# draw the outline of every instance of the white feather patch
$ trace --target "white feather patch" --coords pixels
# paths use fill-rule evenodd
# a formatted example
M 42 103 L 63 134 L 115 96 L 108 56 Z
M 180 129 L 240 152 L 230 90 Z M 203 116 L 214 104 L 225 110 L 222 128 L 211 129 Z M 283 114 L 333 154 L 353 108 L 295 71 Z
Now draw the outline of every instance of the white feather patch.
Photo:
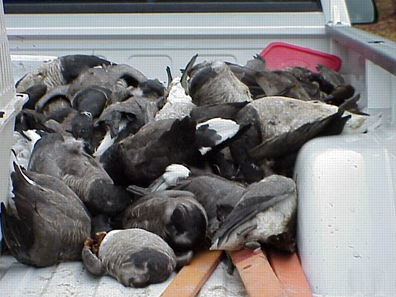
M 192 101 L 192 98 L 188 95 L 186 95 L 185 91 L 180 82 L 180 78 L 178 77 L 172 81 L 170 90 L 168 95 L 166 101 L 165 105 L 159 110 L 155 116 L 155 121 L 172 118 L 177 119 L 181 119 L 189 115 L 191 111 L 195 105 Z
M 111 137 L 110 132 L 108 131 L 100 143 L 96 150 L 93 154 L 94 157 L 98 158 L 114 143 L 114 139 L 112 138 Z
M 25 180 L 28 183 L 32 185 L 36 185 L 36 182 L 31 179 L 23 172 L 22 168 L 18 163 L 17 166 L 22 176 Z
M 190 174 L 190 170 L 186 167 L 180 164 L 172 164 L 168 166 L 167 166 L 163 175 L 150 186 L 151 190 L 151 192 L 157 192 L 161 191 L 166 190 L 171 186 L 176 186 L 179 180 L 187 178 Z
M 197 124 L 197 128 L 198 130 L 201 126 L 208 125 L 209 129 L 214 130 L 215 130 L 217 134 L 221 137 L 217 142 L 216 140 L 216 145 L 217 145 L 232 137 L 236 135 L 240 128 L 239 124 L 232 120 L 228 119 L 217 118 L 213 118 L 211 119 L 201 123 Z M 206 154 L 207 152 L 211 150 L 211 148 L 209 147 L 203 147 L 199 149 L 202 155 Z
M 287 225 L 294 214 L 296 210 L 297 206 L 297 200 L 295 195 L 291 194 L 285 199 L 277 203 L 264 212 L 257 214 L 256 217 L 257 228 L 251 231 L 247 237 L 245 241 L 260 241 L 265 242 L 270 236 L 279 234 L 283 233 L 286 229 Z
M 178 164 L 172 164 L 167 167 L 165 172 L 163 175 L 164 180 L 167 184 L 172 186 L 176 185 L 179 179 L 186 178 L 191 174 L 190 170 L 186 167 L 182 165 Z

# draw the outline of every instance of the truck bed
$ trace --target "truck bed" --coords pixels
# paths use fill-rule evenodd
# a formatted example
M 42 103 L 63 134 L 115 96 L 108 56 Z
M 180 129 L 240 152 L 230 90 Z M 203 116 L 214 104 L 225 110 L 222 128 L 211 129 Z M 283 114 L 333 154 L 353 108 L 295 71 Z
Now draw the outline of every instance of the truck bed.
M 29 267 L 16 261 L 12 256 L 3 255 L 0 259 L 0 291 L 2 296 L 77 296 L 90 296 L 94 297 L 105 296 L 121 296 L 130 295 L 142 297 L 158 297 L 165 290 L 175 277 L 175 273 L 166 281 L 162 283 L 151 285 L 146 288 L 127 288 L 114 279 L 108 276 L 98 277 L 91 274 L 83 268 L 82 262 L 75 262 L 63 263 L 47 268 L 39 268 Z M 231 275 L 227 273 L 227 264 L 223 260 L 217 267 L 209 279 L 204 285 L 198 295 L 202 297 L 243 296 L 248 296 L 237 270 Z
M 342 60 L 341 72 L 361 96 L 358 107 L 372 115 L 381 114 L 381 126 L 362 134 L 325 137 L 308 142 L 300 152 L 295 172 L 299 198 L 298 229 L 298 252 L 302 266 L 314 296 L 392 296 L 396 294 L 395 276 L 396 232 L 395 188 L 396 182 L 396 43 L 351 27 L 345 12 L 344 1 L 322 0 L 323 11 L 271 13 L 240 13 L 233 15 L 209 14 L 203 23 L 201 14 L 160 15 L 140 14 L 19 15 L 5 15 L 14 81 L 49 58 L 78 53 L 98 55 L 117 63 L 127 63 L 140 70 L 147 76 L 166 82 L 165 68 L 169 65 L 175 77 L 193 55 L 198 54 L 200 60 L 218 59 L 243 64 L 269 44 L 276 41 L 286 42 L 339 56 Z M 175 277 L 175 273 L 164 283 L 141 289 L 126 288 L 110 277 L 95 277 L 85 271 L 81 262 L 64 263 L 51 267 L 38 269 L 18 263 L 10 255 L 1 255 L 0 260 L 0 291 L 2 296 L 115 296 L 129 294 L 136 296 L 159 296 Z M 248 296 L 237 270 L 233 275 L 227 274 L 227 262 L 223 259 L 197 296 Z M 352 184 L 343 181 L 354 176 Z M 158 17 L 156 22 L 150 22 L 150 18 Z

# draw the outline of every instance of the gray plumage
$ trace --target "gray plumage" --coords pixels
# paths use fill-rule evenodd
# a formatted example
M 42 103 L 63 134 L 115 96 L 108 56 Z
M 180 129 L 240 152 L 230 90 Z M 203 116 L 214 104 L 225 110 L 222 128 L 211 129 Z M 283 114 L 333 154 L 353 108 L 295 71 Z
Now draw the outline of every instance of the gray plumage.
M 216 61 L 204 62 L 193 67 L 190 73 L 190 78 L 188 82 L 188 92 L 192 99 L 194 104 L 199 106 L 211 104 L 230 102 L 243 102 L 252 100 L 249 88 L 236 77 L 225 62 L 217 60 Z
M 145 187 L 160 176 L 165 170 L 167 166 L 173 163 L 182 163 L 190 161 L 194 158 L 199 157 L 199 153 L 195 138 L 196 122 L 185 116 L 182 120 L 172 119 L 150 122 L 142 127 L 136 134 L 128 136 L 110 147 L 101 156 L 100 161 L 104 167 L 116 184 L 128 186 L 132 184 Z
M 41 113 L 48 114 L 54 112 L 63 108 L 70 107 L 72 106 L 71 102 L 72 98 L 69 96 L 68 91 L 69 85 L 58 85 L 55 86 L 39 99 L 35 105 L 35 110 Z
M 332 121 L 342 116 L 343 110 L 339 109 L 335 109 L 328 105 L 319 101 L 304 101 L 283 97 L 276 96 L 272 97 L 267 97 L 254 101 L 245 108 L 253 108 L 260 119 L 260 128 L 261 144 L 250 151 L 250 156 L 255 159 L 275 157 L 296 151 L 308 140 L 322 133 L 326 133 L 326 129 L 330 130 Z M 276 138 L 282 138 L 282 141 L 275 141 Z M 239 113 L 243 118 L 243 110 Z
M 297 204 L 297 195 L 295 182 L 291 179 L 280 175 L 272 175 L 259 182 L 250 184 L 240 200 L 222 224 L 220 228 L 213 236 L 211 249 L 234 250 L 238 250 L 246 246 L 252 246 L 257 247 L 261 244 L 276 242 L 277 247 L 290 252 L 294 251 L 295 247 L 294 233 Z
M 95 123 L 96 126 L 103 124 L 105 124 L 108 128 L 112 138 L 116 137 L 120 133 L 122 129 L 128 129 L 129 134 L 134 134 L 143 126 L 153 120 L 156 113 L 159 109 L 159 105 L 158 101 L 149 99 L 149 98 L 138 96 L 133 96 L 121 102 L 117 102 L 109 105 L 105 108 Z
M 14 164 L 15 171 L 11 174 L 13 185 L 14 200 L 18 216 L 13 215 L 2 203 L 2 229 L 4 239 L 11 252 L 20 263 L 41 267 L 50 266 L 63 261 L 76 261 L 81 259 L 81 252 L 85 238 L 90 235 L 91 220 L 87 210 L 81 200 L 67 185 L 55 177 L 26 170 Z
M 177 263 L 176 255 L 166 242 L 162 238 L 155 234 L 142 229 L 135 228 L 124 230 L 115 230 L 108 232 L 99 244 L 98 254 L 94 254 L 92 244 L 95 242 L 91 239 L 86 239 L 82 253 L 82 258 L 84 266 L 87 270 L 96 275 L 108 275 L 116 279 L 126 287 L 144 287 L 150 284 L 159 283 L 165 281 L 169 277 L 176 267 Z
M 107 88 L 112 90 L 111 102 L 113 103 L 118 101 L 122 101 L 132 95 L 133 88 L 135 88 L 141 83 L 147 81 L 147 77 L 138 70 L 126 64 L 115 64 L 113 65 L 103 65 L 102 67 L 90 68 L 83 72 L 74 80 L 70 86 L 69 91 L 70 96 L 74 96 L 78 92 L 88 87 L 95 85 Z
M 164 190 L 146 195 L 140 198 L 125 210 L 120 216 L 123 228 L 141 228 L 157 234 L 162 238 L 177 252 L 184 253 L 200 248 L 205 239 L 207 224 L 207 218 L 205 210 L 199 202 L 195 199 L 195 195 L 191 192 L 178 190 Z
M 201 175 L 181 180 L 175 188 L 176 189 L 193 192 L 197 200 L 205 209 L 208 219 L 208 233 L 212 234 L 219 229 L 219 225 L 217 209 L 223 205 L 226 205 L 232 208 L 236 205 L 241 198 L 245 190 L 245 186 L 237 182 L 231 181 L 216 175 Z
M 130 196 L 124 188 L 115 186 L 111 178 L 98 162 L 98 161 L 83 151 L 83 143 L 69 136 L 64 136 L 59 133 L 53 133 L 44 136 L 37 142 L 31 156 L 29 167 L 30 170 L 51 175 L 60 179 L 66 183 L 81 199 L 85 203 L 92 214 L 102 213 L 110 215 L 114 215 L 121 211 L 130 204 Z
M 59 85 L 65 85 L 69 83 L 77 77 L 81 73 L 87 69 L 95 66 L 104 65 L 108 65 L 111 63 L 104 59 L 91 55 L 81 55 L 77 54 L 75 55 L 68 55 L 47 61 L 21 78 L 16 84 L 16 88 L 17 92 L 22 92 L 37 84 L 42 84 L 46 85 L 48 91 Z
M 237 122 L 242 125 L 252 124 L 250 129 L 236 141 L 230 145 L 231 152 L 235 162 L 241 166 L 241 170 L 249 182 L 261 180 L 265 176 L 269 174 L 264 171 L 269 171 L 266 167 L 266 160 L 281 158 L 294 153 L 298 151 L 304 143 L 313 138 L 322 135 L 335 135 L 341 133 L 346 122 L 350 118 L 347 116 L 343 117 L 343 106 L 335 107 L 320 101 L 304 101 L 297 99 L 279 96 L 272 96 L 257 99 L 250 103 L 240 110 L 236 118 Z

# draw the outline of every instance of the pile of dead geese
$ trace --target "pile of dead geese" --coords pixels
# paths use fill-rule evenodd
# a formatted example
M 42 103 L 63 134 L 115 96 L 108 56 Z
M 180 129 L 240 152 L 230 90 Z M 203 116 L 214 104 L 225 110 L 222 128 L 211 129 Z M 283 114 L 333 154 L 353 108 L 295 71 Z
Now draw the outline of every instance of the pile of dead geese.
M 320 65 L 313 71 L 300 67 L 291 67 L 284 70 L 267 70 L 263 57 L 255 56 L 243 66 L 218 60 L 198 62 L 195 55 L 175 78 L 168 67 L 168 85 L 149 78 L 130 65 L 114 63 L 96 56 L 82 55 L 68 55 L 46 62 L 20 79 L 16 85 L 17 92 L 28 94 L 28 100 L 16 118 L 11 175 L 11 202 L 1 205 L 1 221 L 3 237 L 10 253 L 22 264 L 44 267 L 67 261 L 82 261 L 88 271 L 96 275 L 110 275 L 126 286 L 141 287 L 165 281 L 171 274 L 190 262 L 195 252 L 204 249 L 234 250 L 270 246 L 289 252 L 295 251 L 295 226 L 297 203 L 296 185 L 292 177 L 296 155 L 303 144 L 314 137 L 344 133 L 366 132 L 365 121 L 369 116 L 359 111 L 357 104 L 359 97 L 339 73 Z

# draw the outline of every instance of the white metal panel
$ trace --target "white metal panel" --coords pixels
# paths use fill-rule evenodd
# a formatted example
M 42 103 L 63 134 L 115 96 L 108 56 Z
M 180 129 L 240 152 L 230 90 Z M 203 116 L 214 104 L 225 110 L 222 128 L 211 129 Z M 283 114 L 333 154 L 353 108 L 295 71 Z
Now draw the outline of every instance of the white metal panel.
M 13 98 L 15 94 L 15 91 L 12 78 L 13 74 L 12 73 L 11 63 L 9 51 L 9 46 L 7 37 L 7 33 L 4 18 L 3 4 L 1 0 L 0 1 L 0 61 L 0 110 L 10 102 Z
M 349 26 L 351 25 L 345 0 L 321 0 L 322 5 L 327 24 L 329 25 L 340 26 Z
M 15 116 L 19 112 L 26 97 L 20 96 L 15 96 L 15 92 L 12 68 L 6 29 L 4 19 L 3 2 L 0 0 L 0 80 L 0 110 L 2 114 L 0 118 L 0 139 L 1 143 L 0 148 L 0 202 L 7 202 L 9 189 L 10 173 L 9 167 L 11 152 L 11 148 L 13 140 L 13 135 Z M 0 244 L 2 237 L 0 233 Z
M 99 55 L 117 63 L 126 63 L 138 69 L 150 78 L 156 78 L 166 83 L 166 66 L 170 67 L 175 76 L 180 75 L 179 69 L 184 68 L 193 55 L 199 54 L 198 61 L 218 59 L 243 64 L 254 55 L 259 53 L 272 41 L 284 41 L 322 51 L 329 51 L 329 42 L 325 35 L 324 19 L 322 12 L 307 12 L 303 13 L 207 13 L 193 14 L 189 13 L 175 14 L 51 14 L 6 15 L 5 19 L 9 38 L 11 55 L 58 56 L 77 53 Z M 25 72 L 26 60 L 13 60 L 14 78 L 18 80 Z M 40 65 L 29 61 L 29 67 Z
M 322 33 L 324 22 L 322 12 L 286 13 L 251 13 L 178 13 L 174 14 L 164 13 L 151 14 L 147 13 L 134 14 L 130 13 L 119 14 L 10 14 L 5 16 L 6 27 L 11 36 L 85 36 L 134 36 L 140 38 L 144 36 L 150 37 L 155 36 L 184 36 L 188 37 L 195 36 L 212 36 L 216 35 L 229 36 L 259 36 L 265 34 L 280 34 L 301 35 Z M 21 18 L 26 21 L 21 22 Z

